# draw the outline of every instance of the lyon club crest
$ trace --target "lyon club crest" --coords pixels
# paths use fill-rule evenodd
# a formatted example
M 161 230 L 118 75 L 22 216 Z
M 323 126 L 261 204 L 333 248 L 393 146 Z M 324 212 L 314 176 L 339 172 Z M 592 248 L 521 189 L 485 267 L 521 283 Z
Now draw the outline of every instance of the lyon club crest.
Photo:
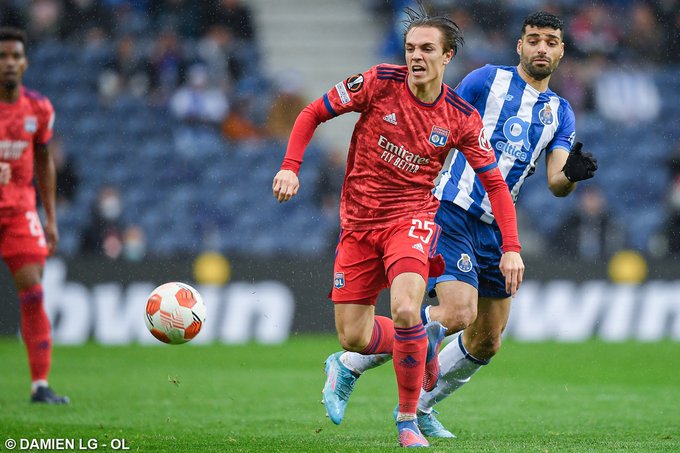
M 547 126 L 552 124 L 554 120 L 554 116 L 551 107 L 548 103 L 545 103 L 543 108 L 540 110 L 539 114 L 539 118 L 542 124 L 546 125 Z
M 33 116 L 26 116 L 24 122 L 24 127 L 26 132 L 32 133 L 36 132 L 37 128 L 37 118 Z
M 448 140 L 449 134 L 449 130 L 437 126 L 433 126 L 429 139 L 429 142 L 436 147 L 441 147 L 445 146 Z
M 334 282 L 334 287 L 337 289 L 343 288 L 345 285 L 345 279 L 344 272 L 337 272 L 335 273 Z
M 472 269 L 472 262 L 470 257 L 468 254 L 462 253 L 460 258 L 457 262 L 457 267 L 463 272 L 470 272 Z

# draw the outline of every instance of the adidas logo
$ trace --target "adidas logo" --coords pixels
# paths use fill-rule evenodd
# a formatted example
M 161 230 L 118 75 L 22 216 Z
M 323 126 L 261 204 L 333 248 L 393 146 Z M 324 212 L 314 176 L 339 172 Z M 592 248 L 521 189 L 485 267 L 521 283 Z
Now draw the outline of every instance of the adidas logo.
M 382 119 L 390 124 L 397 125 L 396 113 L 391 113 L 389 114 Z
M 417 243 L 412 246 L 412 248 L 413 248 L 421 252 L 421 253 L 425 253 L 424 250 L 424 249 L 421 243 Z
M 400 365 L 406 368 L 407 368 L 411 369 L 416 367 L 421 362 L 419 362 L 410 355 L 407 355 L 405 358 L 400 361 Z

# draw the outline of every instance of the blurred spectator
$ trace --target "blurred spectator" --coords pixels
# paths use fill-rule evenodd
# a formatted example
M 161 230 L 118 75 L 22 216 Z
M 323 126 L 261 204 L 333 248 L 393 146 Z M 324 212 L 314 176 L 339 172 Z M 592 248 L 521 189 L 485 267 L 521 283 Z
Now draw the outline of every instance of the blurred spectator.
M 327 217 L 336 218 L 339 216 L 339 206 L 341 190 L 344 182 L 345 172 L 345 166 L 347 157 L 346 152 L 338 150 L 332 150 L 326 154 L 324 163 L 321 165 L 317 188 L 315 195 L 320 208 Z
M 665 235 L 669 254 L 680 253 L 680 138 L 675 143 L 673 153 L 667 162 L 670 174 L 671 184 L 666 203 L 667 215 L 665 226 Z
M 273 137 L 280 140 L 287 141 L 297 116 L 309 103 L 306 98 L 302 93 L 303 86 L 301 75 L 294 71 L 291 71 L 286 73 L 282 73 L 277 79 L 277 83 L 275 99 L 273 100 L 267 120 L 267 131 Z
M 637 126 L 639 122 L 649 122 L 654 120 L 659 116 L 661 105 L 661 97 L 653 78 L 649 72 L 635 68 L 616 67 L 607 70 L 599 76 L 595 83 L 595 98 L 598 111 L 607 119 Z
M 619 49 L 621 28 L 612 14 L 605 5 L 592 3 L 577 10 L 566 33 L 573 43 L 575 48 L 582 56 L 590 54 L 595 52 L 610 56 L 616 54 Z
M 624 36 L 623 43 L 630 58 L 635 59 L 644 59 L 656 63 L 660 62 L 664 59 L 665 41 L 664 32 L 662 27 L 658 23 L 653 9 L 649 4 L 641 3 L 635 3 L 630 8 L 627 15 L 629 16 L 624 23 L 630 24 L 630 28 Z
M 346 151 L 336 150 L 332 150 L 326 154 L 324 163 L 320 166 L 320 172 L 315 193 L 316 201 L 323 215 L 326 219 L 327 224 L 333 225 L 332 232 L 328 240 L 328 250 L 333 251 L 337 245 L 340 232 L 339 219 L 339 211 L 340 197 L 345 175 L 345 167 L 347 156 Z
M 122 37 L 118 43 L 114 54 L 109 61 L 104 64 L 104 69 L 99 76 L 99 92 L 103 99 L 110 100 L 118 97 L 122 92 L 126 92 L 136 97 L 141 97 L 147 94 L 149 86 L 149 78 L 142 56 L 137 47 L 137 39 L 131 35 L 127 35 Z
M 117 259 L 122 252 L 123 244 L 123 227 L 121 219 L 123 204 L 118 186 L 106 185 L 101 188 L 91 212 L 90 223 L 83 232 L 80 251 L 90 253 L 100 254 L 111 259 Z
M 65 207 L 70 206 L 75 197 L 78 187 L 80 181 L 78 176 L 73 167 L 72 161 L 63 150 L 62 141 L 60 137 L 56 137 L 51 140 L 49 147 L 50 153 L 52 154 L 56 172 L 56 181 L 57 185 L 56 196 L 57 207 L 62 209 Z
M 262 138 L 265 134 L 262 127 L 258 126 L 252 119 L 250 115 L 250 105 L 251 101 L 247 96 L 236 100 L 233 104 L 229 114 L 222 123 L 221 130 L 225 138 L 236 141 L 251 140 Z
M 122 254 L 124 259 L 130 261 L 140 261 L 144 259 L 147 251 L 146 236 L 142 228 L 137 225 L 130 225 L 125 230 L 123 234 L 123 249 Z
M 41 41 L 59 38 L 63 11 L 60 3 L 56 0 L 34 0 L 28 8 L 28 16 L 27 31 L 28 35 L 32 41 Z
M 667 240 L 669 254 L 675 254 L 680 253 L 680 176 L 676 176 L 673 182 L 668 196 L 667 211 L 667 219 L 665 223 L 665 233 Z
M 107 36 L 111 36 L 112 20 L 110 10 L 105 7 L 99 0 L 65 0 L 61 31 L 62 37 L 76 42 L 80 42 L 84 41 L 86 36 L 94 29 L 100 34 Z
M 207 124 L 219 126 L 227 115 L 229 111 L 229 103 L 227 97 L 221 88 L 210 85 L 207 69 L 203 64 L 197 64 L 190 67 L 187 83 L 178 89 L 170 100 L 169 105 L 171 111 L 175 117 L 188 123 Z
M 236 44 L 231 30 L 227 26 L 217 24 L 210 27 L 197 45 L 197 52 L 202 62 L 206 64 L 208 68 L 210 78 L 213 83 L 223 82 L 225 88 L 229 87 L 232 81 L 236 81 L 240 79 L 244 71 L 244 62 L 240 61 L 236 53 Z
M 408 7 L 418 10 L 418 6 L 416 0 L 395 0 L 390 3 L 391 7 L 388 11 L 388 29 L 384 41 L 380 50 L 380 54 L 385 61 L 389 63 L 397 63 L 402 64 L 404 56 L 404 39 L 403 37 L 404 25 L 403 21 L 409 17 L 404 13 L 404 9 Z
M 193 0 L 150 0 L 150 13 L 156 29 L 168 29 L 177 30 L 180 35 L 184 38 L 197 38 L 203 28 L 201 21 L 201 15 L 203 6 L 200 2 Z
M 147 65 L 150 78 L 150 86 L 153 96 L 159 103 L 163 103 L 175 90 L 179 86 L 184 82 L 184 72 L 188 65 L 186 56 L 179 39 L 176 33 L 170 29 L 163 29 L 155 39 L 152 45 L 152 50 Z
M 624 246 L 624 238 L 622 232 L 606 205 L 606 200 L 601 190 L 595 184 L 579 188 L 578 204 L 575 210 L 565 220 L 562 226 L 555 235 L 554 245 L 563 256 L 574 256 L 587 261 L 596 261 L 608 258 Z
M 206 13 L 204 26 L 209 27 L 215 25 L 223 25 L 229 28 L 236 39 L 247 41 L 255 41 L 255 32 L 251 10 L 239 0 L 210 0 L 206 2 L 212 5 L 204 7 Z

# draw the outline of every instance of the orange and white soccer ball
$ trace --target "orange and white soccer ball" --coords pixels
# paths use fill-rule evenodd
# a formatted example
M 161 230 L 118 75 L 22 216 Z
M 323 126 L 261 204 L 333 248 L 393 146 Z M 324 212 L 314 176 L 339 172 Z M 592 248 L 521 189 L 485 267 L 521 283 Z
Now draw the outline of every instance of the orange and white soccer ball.
M 152 291 L 147 300 L 145 316 L 146 325 L 152 335 L 162 342 L 172 344 L 180 344 L 188 342 L 200 332 L 206 317 L 206 308 L 198 291 L 189 285 L 179 282 L 171 282 L 160 285 Z

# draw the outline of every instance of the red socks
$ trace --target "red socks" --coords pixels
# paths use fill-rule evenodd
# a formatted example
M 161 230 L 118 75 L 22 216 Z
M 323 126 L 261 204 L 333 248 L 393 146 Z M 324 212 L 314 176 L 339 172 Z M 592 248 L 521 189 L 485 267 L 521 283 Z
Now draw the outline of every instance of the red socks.
M 415 414 L 422 384 L 427 352 L 427 336 L 423 324 L 419 322 L 416 326 L 405 328 L 395 328 L 395 337 L 393 355 L 393 362 L 398 386 L 399 398 L 399 413 Z
M 365 355 L 389 353 L 393 354 L 393 359 L 399 394 L 399 413 L 415 414 L 423 379 L 427 350 L 427 338 L 425 329 L 422 323 L 408 328 L 395 328 L 392 319 L 376 315 L 371 339 L 368 345 L 361 353 Z
M 19 292 L 21 319 L 21 328 L 22 336 L 26 346 L 32 381 L 41 380 L 47 380 L 51 364 L 51 343 L 50 322 L 44 309 L 42 285 L 38 284 L 26 290 Z
M 389 318 L 382 316 L 375 316 L 374 321 L 374 326 L 370 342 L 364 350 L 359 353 L 364 355 L 377 354 L 381 354 L 385 353 L 389 354 L 393 354 L 393 349 L 395 334 L 394 322 Z

